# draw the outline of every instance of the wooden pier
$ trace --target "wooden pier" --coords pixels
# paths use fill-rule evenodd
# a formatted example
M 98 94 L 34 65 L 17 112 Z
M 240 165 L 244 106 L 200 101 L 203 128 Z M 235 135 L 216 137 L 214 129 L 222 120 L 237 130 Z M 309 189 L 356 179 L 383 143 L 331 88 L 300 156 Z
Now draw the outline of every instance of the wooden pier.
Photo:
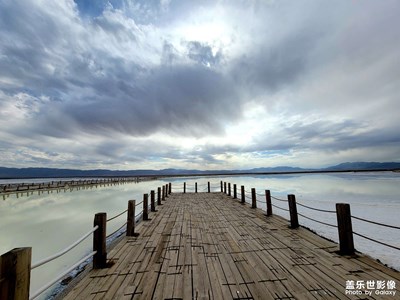
M 361 254 L 345 256 L 338 255 L 339 245 L 322 238 L 302 227 L 291 229 L 287 220 L 275 215 L 266 217 L 265 212 L 233 199 L 224 193 L 172 193 L 155 212 L 149 213 L 149 220 L 140 222 L 135 231 L 140 235 L 124 237 L 107 255 L 109 267 L 102 269 L 95 269 L 86 274 L 63 298 L 68 299 L 398 299 L 399 295 L 400 274 Z M 371 296 L 364 295 L 351 295 L 350 283 L 366 285 L 367 281 L 381 281 L 398 283 L 391 291 L 396 295 L 375 295 L 377 289 L 371 289 Z
M 72 180 L 68 180 L 50 181 L 38 183 L 20 183 L 4 184 L 0 184 L 0 194 L 21 193 L 36 191 L 67 189 L 81 188 L 82 187 L 104 185 L 108 185 L 124 183 L 133 182 L 137 182 L 145 180 L 151 180 L 156 178 L 154 177 L 135 177 L 124 177 L 88 179 Z

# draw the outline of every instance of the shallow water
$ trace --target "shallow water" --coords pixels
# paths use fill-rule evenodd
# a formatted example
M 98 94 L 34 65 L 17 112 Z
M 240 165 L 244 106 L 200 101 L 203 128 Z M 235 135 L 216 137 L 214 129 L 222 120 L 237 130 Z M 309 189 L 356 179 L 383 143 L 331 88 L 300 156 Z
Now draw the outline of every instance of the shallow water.
M 269 189 L 272 196 L 283 200 L 287 200 L 287 194 L 295 194 L 298 203 L 327 210 L 335 211 L 335 202 L 350 203 L 352 215 L 391 225 L 399 226 L 398 216 L 400 211 L 400 174 L 388 172 L 378 173 L 301 174 L 297 175 L 201 177 L 178 178 L 93 187 L 77 190 L 55 190 L 43 193 L 33 192 L 7 195 L 0 202 L 0 255 L 16 247 L 32 247 L 32 262 L 48 257 L 71 244 L 92 228 L 94 213 L 106 211 L 109 218 L 126 209 L 128 200 L 135 199 L 142 202 L 143 194 L 172 181 L 173 192 L 182 192 L 183 182 L 187 182 L 187 192 L 194 192 L 194 183 L 198 181 L 198 192 L 207 191 L 207 181 L 212 182 L 212 191 L 220 191 L 220 180 L 238 185 L 238 192 L 243 184 L 246 188 L 246 201 L 250 201 L 248 193 L 252 187 L 256 188 L 259 208 L 265 209 L 264 189 Z M 31 291 L 35 291 L 50 280 L 89 253 L 92 246 L 92 239 L 89 238 L 66 255 L 32 271 Z M 395 268 L 400 269 L 400 251 L 388 248 L 355 236 L 355 246 L 357 250 L 368 254 Z M 358 221 L 353 219 L 353 230 L 386 243 L 400 247 L 400 231 Z M 322 225 L 299 216 L 299 223 L 337 242 L 337 229 Z M 298 213 L 336 226 L 336 215 L 331 213 L 323 213 L 298 206 Z M 113 232 L 126 222 L 126 214 L 107 223 L 107 233 Z M 273 207 L 274 214 L 288 218 L 288 212 Z M 287 209 L 287 202 L 272 199 L 273 204 Z

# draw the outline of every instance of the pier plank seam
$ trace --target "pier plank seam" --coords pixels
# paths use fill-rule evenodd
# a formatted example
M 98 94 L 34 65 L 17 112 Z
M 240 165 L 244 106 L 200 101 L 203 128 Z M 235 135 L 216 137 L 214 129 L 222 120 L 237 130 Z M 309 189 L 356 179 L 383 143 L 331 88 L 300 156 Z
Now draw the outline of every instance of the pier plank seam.
M 346 280 L 374 279 L 379 280 L 399 278 L 397 273 L 362 255 L 354 257 L 340 257 L 334 251 L 338 250 L 338 245 L 324 239 L 301 227 L 295 230 L 288 229 L 289 221 L 277 216 L 267 217 L 258 209 L 251 209 L 249 204 L 244 205 L 228 196 L 221 193 L 195 193 L 177 194 L 173 193 L 150 221 L 138 226 L 139 237 L 127 237 L 109 253 L 115 264 L 108 270 L 94 270 L 76 286 L 66 299 L 150 299 L 277 299 L 350 299 L 344 293 Z M 92 286 L 91 291 L 84 298 L 80 297 L 87 286 Z M 351 299 L 360 298 L 352 295 Z M 385 299 L 385 295 L 378 298 Z

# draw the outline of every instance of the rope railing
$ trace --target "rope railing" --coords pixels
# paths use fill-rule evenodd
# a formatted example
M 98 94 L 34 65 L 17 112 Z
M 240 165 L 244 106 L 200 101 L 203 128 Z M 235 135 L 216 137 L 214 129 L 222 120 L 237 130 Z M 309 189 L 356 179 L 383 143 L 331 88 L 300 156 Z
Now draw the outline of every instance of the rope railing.
M 47 258 L 37 262 L 37 263 L 32 264 L 31 269 L 32 270 L 57 258 L 65 254 L 74 248 L 87 238 L 95 231 L 98 229 L 98 226 L 96 226 L 75 242 L 66 248 L 59 252 Z
M 400 250 L 400 247 L 398 247 L 382 242 L 369 237 L 363 235 L 359 233 L 353 231 L 353 235 L 354 234 L 363 238 L 374 242 L 391 248 L 393 249 Z
M 321 224 L 332 227 L 337 228 L 337 225 L 334 225 L 324 222 L 311 218 L 300 213 L 297 214 L 307 219 Z
M 288 202 L 288 200 L 286 199 L 282 199 L 275 197 L 271 195 L 271 198 L 278 201 L 284 202 Z
M 350 216 L 353 218 L 361 221 L 366 222 L 377 225 L 387 227 L 389 228 L 400 229 L 400 227 L 386 224 L 380 223 L 378 222 L 365 219 L 355 216 Z
M 107 222 L 111 221 L 119 217 L 127 212 L 128 210 L 127 209 L 123 211 L 115 216 L 108 219 L 107 218 Z
M 125 222 L 125 223 L 113 232 L 106 236 L 106 240 L 107 239 L 112 236 L 119 231 L 125 226 L 126 226 L 127 222 Z
M 265 203 L 265 201 L 260 200 L 256 198 L 256 201 L 260 203 Z
M 76 263 L 67 270 L 55 278 L 50 282 L 40 288 L 35 292 L 31 295 L 29 299 L 32 300 L 36 298 L 40 295 L 51 286 L 60 280 L 69 273 L 73 270 L 79 266 L 84 262 L 94 256 L 97 252 L 98 251 L 93 251 L 88 255 L 83 258 Z
M 297 205 L 298 205 L 305 208 L 321 212 L 332 213 L 336 214 L 336 211 L 328 210 L 323 209 L 315 208 L 302 204 L 298 202 L 297 201 Z
M 271 204 L 272 206 L 281 210 L 289 212 L 289 209 L 286 209 L 281 207 L 274 204 Z

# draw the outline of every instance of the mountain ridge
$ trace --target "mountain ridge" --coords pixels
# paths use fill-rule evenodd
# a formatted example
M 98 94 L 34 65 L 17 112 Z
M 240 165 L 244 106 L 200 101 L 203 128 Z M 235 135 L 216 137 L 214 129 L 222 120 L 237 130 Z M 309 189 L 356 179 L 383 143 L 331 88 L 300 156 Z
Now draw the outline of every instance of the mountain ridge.
M 388 170 L 386 171 L 400 170 L 400 162 L 346 162 L 340 164 L 324 168 L 305 168 L 284 166 L 270 167 L 263 167 L 241 170 L 208 170 L 186 169 L 178 169 L 172 168 L 157 170 L 147 169 L 125 170 L 112 170 L 102 169 L 84 170 L 76 169 L 46 168 L 34 167 L 28 168 L 14 168 L 0 167 L 0 178 L 35 178 L 58 177 L 80 177 L 135 176 L 146 176 L 191 175 L 235 174 L 279 173 L 321 172 L 359 171 L 372 171 L 377 170 L 381 171 Z

